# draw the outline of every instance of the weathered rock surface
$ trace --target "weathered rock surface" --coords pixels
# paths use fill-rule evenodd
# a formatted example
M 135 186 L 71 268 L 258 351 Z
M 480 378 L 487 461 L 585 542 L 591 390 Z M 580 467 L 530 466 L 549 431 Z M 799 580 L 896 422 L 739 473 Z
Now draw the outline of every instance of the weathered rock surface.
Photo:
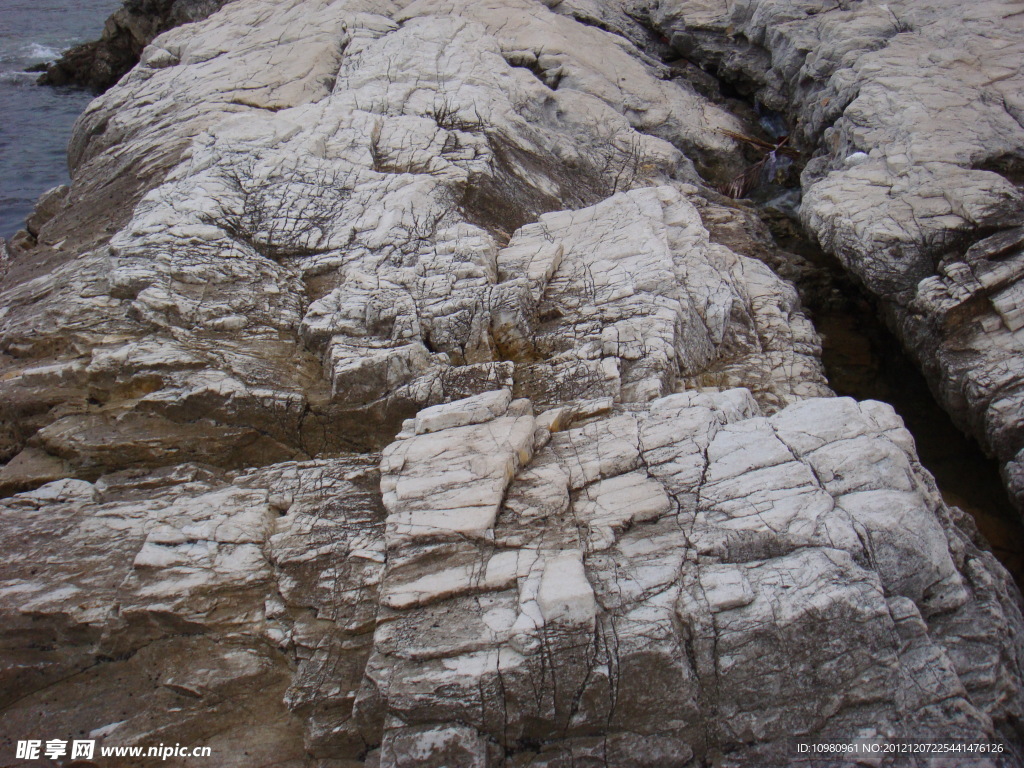
M 790 116 L 795 137 L 816 153 L 804 172 L 802 218 L 809 231 L 881 300 L 890 323 L 927 375 L 934 391 L 961 428 L 973 434 L 1003 463 L 1010 492 L 1024 505 L 1024 380 L 1021 300 L 1024 142 L 1024 27 L 1018 4 L 1010 2 L 808 2 L 670 0 L 652 5 L 651 23 L 670 38 L 674 48 L 738 84 L 763 103 Z
M 39 734 L 89 734 L 104 744 L 208 744 L 222 766 L 583 766 L 789 765 L 792 739 L 956 739 L 1001 743 L 994 765 L 1018 765 L 1022 752 L 1024 624 L 1018 591 L 960 510 L 945 505 L 891 407 L 828 396 L 817 337 L 749 214 L 704 188 L 700 177 L 742 169 L 743 157 L 727 134 L 739 121 L 666 71 L 635 7 L 603 22 L 602 7 L 440 0 L 235 0 L 204 21 L 165 32 L 143 51 L 140 64 L 83 114 L 71 146 L 72 184 L 42 206 L 27 243 L 12 249 L 0 296 L 0 509 L 6 534 L 0 562 L 0 731 L 12 740 Z
M 729 765 L 786 765 L 792 738 L 1008 740 L 1012 754 L 994 764 L 1013 764 L 1021 706 L 1021 618 L 1006 571 L 973 541 L 964 514 L 946 507 L 914 457 L 912 439 L 888 405 L 809 398 L 765 418 L 748 390 L 675 394 L 631 407 L 587 400 L 539 414 L 505 389 L 421 411 L 382 454 L 379 482 L 372 455 L 279 464 L 227 475 L 195 465 L 114 473 L 95 482 L 62 479 L 3 502 L 8 549 L 3 563 L 4 733 L 82 731 L 106 744 L 199 743 L 212 745 L 220 765 L 344 765 L 363 760 L 380 765 L 692 765 L 719 755 Z
M 606 396 L 645 401 L 683 386 L 750 387 L 766 406 L 778 407 L 798 397 L 825 393 L 815 334 L 800 312 L 794 290 L 759 263 L 711 242 L 691 201 L 698 188 L 671 180 L 690 168 L 677 146 L 634 129 L 619 109 L 684 146 L 701 143 L 706 156 L 728 155 L 727 141 L 702 123 L 733 119 L 696 95 L 658 81 L 630 52 L 616 45 L 603 55 L 603 70 L 584 69 L 569 52 L 591 48 L 609 36 L 526 3 L 515 27 L 497 9 L 491 22 L 505 37 L 492 37 L 481 23 L 413 5 L 395 20 L 341 4 L 296 3 L 270 26 L 258 26 L 260 4 L 234 5 L 199 27 L 174 30 L 148 49 L 140 67 L 87 111 L 75 140 L 80 178 L 97 188 L 109 175 L 199 131 L 175 171 L 142 198 L 128 224 L 104 244 L 32 279 L 11 279 L 0 321 L 0 346 L 11 358 L 2 384 L 9 457 L 26 448 L 69 462 L 79 476 L 93 478 L 111 469 L 199 460 L 231 468 L 383 443 L 416 407 L 510 384 L 542 405 L 565 399 Z M 520 63 L 533 35 L 558 45 L 562 86 L 554 91 Z M 13 488 L 28 481 L 8 465 L 0 482 Z M 176 111 L 181 78 L 189 79 L 188 106 Z M 608 80 L 618 72 L 633 73 L 613 87 Z M 280 45 L 281 23 L 295 39 Z M 637 106 L 622 106 L 628 87 Z M 437 60 L 425 73 L 423 56 Z

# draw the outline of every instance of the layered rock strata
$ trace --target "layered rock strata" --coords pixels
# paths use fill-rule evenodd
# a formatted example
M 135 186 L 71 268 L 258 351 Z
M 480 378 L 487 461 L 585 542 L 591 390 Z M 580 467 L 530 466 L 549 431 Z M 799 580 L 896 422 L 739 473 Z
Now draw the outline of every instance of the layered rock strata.
M 803 173 L 802 219 L 808 231 L 878 298 L 891 326 L 924 371 L 939 400 L 961 428 L 975 436 L 1003 465 L 1007 486 L 1020 507 L 1024 501 L 1024 371 L 1019 362 L 1024 351 L 1021 278 L 1024 273 L 1024 175 L 1024 25 L 1016 3 L 818 2 L 795 3 L 748 0 L 728 4 L 683 0 L 652 4 L 649 22 L 671 41 L 672 48 L 733 83 L 763 104 L 790 117 L 794 138 L 815 155 Z M 595 3 L 590 12 L 612 20 L 619 12 L 619 5 Z
M 81 733 L 106 745 L 208 744 L 222 766 L 788 765 L 794 739 L 961 739 L 1001 745 L 993 764 L 1016 765 L 1022 748 L 1021 596 L 960 511 L 945 505 L 891 407 L 828 396 L 816 337 L 793 288 L 764 264 L 778 258 L 752 215 L 703 187 L 700 175 L 741 170 L 744 159 L 727 133 L 743 126 L 651 58 L 635 22 L 610 32 L 530 1 L 482 3 L 368 0 L 235 0 L 207 19 L 158 36 L 134 69 L 83 114 L 71 145 L 73 183 L 41 204 L 31 237 L 13 248 L 0 302 L 0 487 L 6 536 L 0 590 L 1 731 L 11 739 Z
M 1014 765 L 1021 704 L 1021 615 L 1006 571 L 972 541 L 964 514 L 945 505 L 915 458 L 911 438 L 888 405 L 844 399 L 808 399 L 765 417 L 748 390 L 670 395 L 643 405 L 614 406 L 610 398 L 577 402 L 539 413 L 505 388 L 420 411 L 380 456 L 360 456 L 285 463 L 228 474 L 193 465 L 112 473 L 95 482 L 65 479 L 10 498 L 2 506 L 10 543 L 3 567 L 5 734 L 84 732 L 102 744 L 201 743 L 213 747 L 220 765 L 545 766 L 578 765 L 787 765 L 794 756 L 792 739 L 1006 740 L 1009 753 L 992 764 Z

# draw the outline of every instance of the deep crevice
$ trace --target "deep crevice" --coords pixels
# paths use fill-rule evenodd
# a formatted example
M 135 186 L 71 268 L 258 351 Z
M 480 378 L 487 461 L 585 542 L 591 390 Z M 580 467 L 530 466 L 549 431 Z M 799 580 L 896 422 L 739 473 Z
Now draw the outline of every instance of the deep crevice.
M 810 283 L 796 284 L 807 312 L 822 338 L 822 360 L 830 387 L 840 396 L 877 400 L 891 404 L 914 437 L 921 464 L 931 472 L 945 501 L 968 512 L 996 555 L 1013 576 L 1018 585 L 1024 587 L 1024 524 L 1006 495 L 996 460 L 987 457 L 975 439 L 962 432 L 938 403 L 925 378 L 884 323 L 876 303 L 841 266 L 838 260 L 822 251 L 808 239 L 796 221 L 776 215 L 765 216 L 777 243 L 783 248 L 802 257 L 818 268 Z
M 748 195 L 783 252 L 781 263 L 769 265 L 795 283 L 806 311 L 822 339 L 822 361 L 830 387 L 840 396 L 883 401 L 892 405 L 914 437 L 921 464 L 931 472 L 945 501 L 968 512 L 996 555 L 1020 586 L 1024 586 L 1024 523 L 1006 495 L 997 460 L 987 456 L 975 439 L 959 429 L 937 400 L 923 374 L 885 323 L 879 304 L 836 259 L 815 244 L 797 217 L 801 193 L 799 175 L 806 153 L 780 174 L 762 175 Z M 746 122 L 755 138 L 795 135 L 798 131 L 785 116 L 758 101 L 759 85 L 741 71 L 729 69 L 724 60 L 696 63 L 685 56 L 668 62 L 674 74 Z M 999 158 L 986 167 L 1017 183 L 1021 165 L 1013 158 Z M 798 256 L 791 265 L 784 262 L 789 254 Z M 951 244 L 943 242 L 938 250 L 948 252 Z M 675 46 L 674 55 L 685 53 Z M 747 160 L 754 162 L 748 148 Z

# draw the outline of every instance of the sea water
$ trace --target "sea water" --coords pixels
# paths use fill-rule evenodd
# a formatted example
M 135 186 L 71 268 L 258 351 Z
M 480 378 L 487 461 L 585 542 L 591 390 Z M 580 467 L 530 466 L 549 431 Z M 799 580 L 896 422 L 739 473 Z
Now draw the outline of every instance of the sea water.
M 9 237 L 21 227 L 40 194 L 50 188 L 68 181 L 66 148 L 74 122 L 95 94 L 75 88 L 39 86 L 34 83 L 40 74 L 24 72 L 28 67 L 56 59 L 62 51 L 78 43 L 98 38 L 106 19 L 120 4 L 121 0 L 0 0 L 0 236 Z

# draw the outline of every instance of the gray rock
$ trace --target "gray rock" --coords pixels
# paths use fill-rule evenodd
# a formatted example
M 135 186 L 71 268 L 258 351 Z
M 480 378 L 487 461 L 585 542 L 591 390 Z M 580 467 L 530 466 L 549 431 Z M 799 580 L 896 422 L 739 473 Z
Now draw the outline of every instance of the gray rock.
M 1020 95 L 1024 86 L 1024 28 L 1014 10 L 1002 3 L 826 2 L 793 3 L 750 0 L 725 5 L 697 0 L 674 0 L 651 4 L 654 24 L 672 38 L 674 46 L 790 118 L 793 133 L 814 156 L 804 171 L 802 218 L 809 231 L 881 300 L 887 319 L 921 367 L 953 420 L 1005 464 L 1024 449 L 1024 371 L 1021 367 L 1021 258 L 1018 230 L 1024 222 L 1024 200 L 1020 188 L 1024 138 Z M 1013 497 L 1021 496 L 1020 475 L 1008 465 L 1004 473 Z
M 1000 743 L 1006 751 L 994 764 L 1015 765 L 1021 755 L 1023 622 L 1018 591 L 958 509 L 945 505 L 900 420 L 887 405 L 831 397 L 821 370 L 819 341 L 791 286 L 765 265 L 782 259 L 746 213 L 700 185 L 696 170 L 741 168 L 733 115 L 669 76 L 633 5 L 607 18 L 599 4 L 467 3 L 445 0 L 235 0 L 207 19 L 155 37 L 134 69 L 83 114 L 71 145 L 72 188 L 36 242 L 14 252 L 0 300 L 0 516 L 0 731 L 13 740 L 44 734 L 91 734 L 103 745 L 202 744 L 225 766 L 581 766 L 789 765 L 793 740 L 954 739 Z M 971 251 L 975 280 L 1004 280 L 1008 235 Z
M 60 480 L 2 503 L 11 543 L 2 566 L 4 732 L 16 736 L 32 729 L 96 731 L 101 744 L 144 744 L 157 729 L 164 739 L 211 744 L 221 764 L 312 764 L 307 757 L 354 761 L 379 744 L 378 765 L 553 765 L 601 759 L 618 766 L 685 765 L 718 753 L 736 765 L 786 764 L 793 739 L 1007 740 L 1013 750 L 1022 700 L 1020 611 L 1013 583 L 990 554 L 976 547 L 917 462 L 908 435 L 888 405 L 832 398 L 803 400 L 766 418 L 746 389 L 710 394 L 686 392 L 556 425 L 546 446 L 533 450 L 533 431 L 549 422 L 511 403 L 506 389 L 446 405 L 452 427 L 404 432 L 381 456 L 380 495 L 372 456 L 271 465 L 229 477 L 196 465 L 110 474 L 99 481 Z M 258 712 L 260 738 L 252 742 L 252 712 Z
M 67 462 L 83 478 L 130 466 L 202 461 L 230 468 L 348 448 L 380 448 L 416 408 L 511 384 L 543 406 L 563 400 L 606 396 L 643 401 L 688 385 L 712 389 L 748 386 L 768 408 L 825 392 L 816 335 L 800 311 L 794 290 L 759 263 L 711 242 L 695 206 L 700 190 L 670 177 L 688 164 L 677 146 L 642 131 L 652 129 L 711 158 L 731 152 L 728 139 L 702 127 L 707 119 L 731 126 L 735 119 L 697 96 L 660 81 L 627 44 L 616 43 L 598 58 L 589 52 L 609 35 L 523 2 L 529 13 L 475 11 L 483 20 L 443 15 L 432 5 L 412 6 L 395 20 L 334 4 L 313 15 L 305 3 L 278 12 L 274 27 L 254 25 L 260 4 L 233 4 L 204 24 L 171 30 L 148 48 L 139 67 L 89 108 L 72 140 L 76 183 L 96 183 L 131 156 L 159 164 L 173 145 L 188 147 L 166 180 L 158 172 L 123 230 L 38 278 L 13 277 L 0 318 L 0 344 L 16 358 L 1 386 L 16 450 L 38 448 Z M 516 63 L 536 38 L 558 50 L 563 84 L 555 91 Z M 443 67 L 421 88 L 423 56 L 443 52 Z M 189 101 L 179 107 L 178 82 L 189 77 Z M 72 190 L 69 216 L 90 203 Z
M 67 197 L 69 189 L 64 185 L 60 185 L 49 190 L 42 195 L 37 202 L 32 213 L 26 221 L 26 228 L 33 237 L 38 238 L 42 227 L 54 217 Z

